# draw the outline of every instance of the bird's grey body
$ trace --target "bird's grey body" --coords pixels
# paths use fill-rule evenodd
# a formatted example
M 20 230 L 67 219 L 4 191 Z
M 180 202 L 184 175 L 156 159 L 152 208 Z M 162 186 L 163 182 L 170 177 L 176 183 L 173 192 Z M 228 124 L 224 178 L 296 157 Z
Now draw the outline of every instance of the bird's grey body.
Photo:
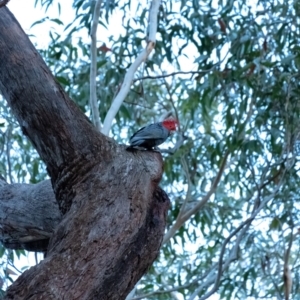
M 143 127 L 139 130 L 132 136 L 131 137 L 129 141 L 130 143 L 130 147 L 143 147 L 149 149 L 150 149 L 159 145 L 163 143 L 170 135 L 171 131 L 164 127 L 161 121 L 160 123 L 156 123 Z

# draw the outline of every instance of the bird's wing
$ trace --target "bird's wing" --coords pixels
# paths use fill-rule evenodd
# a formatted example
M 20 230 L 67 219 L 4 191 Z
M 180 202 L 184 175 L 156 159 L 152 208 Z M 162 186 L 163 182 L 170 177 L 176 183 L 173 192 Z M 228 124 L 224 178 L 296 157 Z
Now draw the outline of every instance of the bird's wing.
M 143 127 L 131 136 L 130 141 L 134 140 L 135 138 L 142 139 L 152 139 L 161 138 L 163 132 L 163 128 L 162 127 L 157 125 L 158 124 L 150 124 L 150 125 Z

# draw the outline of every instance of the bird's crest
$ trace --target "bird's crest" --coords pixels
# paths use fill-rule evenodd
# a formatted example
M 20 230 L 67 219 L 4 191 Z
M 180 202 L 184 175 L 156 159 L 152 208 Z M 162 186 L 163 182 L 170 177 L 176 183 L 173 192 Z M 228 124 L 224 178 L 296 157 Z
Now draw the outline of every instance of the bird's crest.
M 162 121 L 162 125 L 166 128 L 171 131 L 175 131 L 176 129 L 176 125 L 178 125 L 179 124 L 177 120 L 172 118 L 168 118 L 170 119 L 164 119 L 166 120 Z

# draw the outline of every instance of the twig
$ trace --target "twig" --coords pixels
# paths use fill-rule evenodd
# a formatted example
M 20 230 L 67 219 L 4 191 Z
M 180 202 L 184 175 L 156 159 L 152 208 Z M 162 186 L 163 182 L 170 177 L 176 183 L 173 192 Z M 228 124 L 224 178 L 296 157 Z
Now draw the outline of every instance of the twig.
M 178 71 L 167 74 L 165 74 L 154 76 L 149 75 L 137 78 L 132 81 L 135 82 L 142 80 L 149 79 L 158 79 L 165 78 L 178 75 L 189 75 L 189 74 L 193 76 L 194 75 L 204 75 L 215 69 L 216 69 L 216 67 L 221 65 L 225 60 L 228 55 L 229 55 L 230 51 L 227 51 L 227 52 L 223 59 L 215 64 L 210 68 L 206 70 L 198 71 Z
M 227 159 L 229 155 L 229 151 L 227 151 L 224 157 L 220 168 L 216 177 L 215 178 L 209 191 L 198 203 L 198 204 L 188 211 L 184 213 L 185 212 L 179 213 L 180 217 L 177 217 L 175 223 L 169 230 L 165 235 L 163 242 L 163 244 L 169 241 L 174 235 L 179 228 L 193 215 L 201 209 L 215 192 L 219 183 L 226 166 Z
M 102 0 L 97 0 L 96 4 L 95 4 L 92 24 L 91 31 L 91 54 L 90 77 L 90 104 L 92 113 L 92 117 L 93 123 L 98 130 L 101 131 L 101 127 L 99 111 L 98 107 L 97 94 L 97 86 L 96 82 L 97 72 L 97 32 L 98 24 L 102 2 Z
M 191 296 L 188 300 L 192 300 L 196 298 L 200 292 L 202 290 L 210 285 L 214 282 L 213 288 L 206 294 L 199 299 L 204 300 L 211 296 L 212 294 L 216 292 L 219 286 L 222 273 L 229 267 L 230 263 L 236 259 L 239 245 L 246 232 L 257 215 L 265 206 L 277 193 L 282 185 L 285 172 L 283 171 L 281 179 L 279 183 L 276 187 L 272 194 L 265 198 L 265 200 L 261 202 L 258 206 L 256 205 L 257 201 L 256 200 L 250 217 L 239 225 L 230 235 L 227 239 L 225 239 L 222 245 L 220 256 L 218 263 L 213 267 L 217 269 L 217 272 L 211 273 L 209 278 L 198 287 Z M 223 264 L 223 258 L 225 253 L 226 247 L 232 237 L 240 231 L 241 231 L 236 239 L 234 247 L 231 249 L 231 253 L 228 257 Z M 259 190 L 265 187 L 265 183 L 261 183 L 257 186 L 258 190 Z M 250 198 L 246 201 L 249 202 Z M 260 197 L 259 195 L 256 197 Z
M 121 87 L 119 92 L 108 111 L 104 121 L 104 125 L 103 126 L 102 131 L 106 136 L 109 133 L 113 120 L 114 119 L 130 89 L 134 75 L 139 66 L 147 59 L 149 55 L 155 47 L 156 40 L 157 24 L 157 18 L 161 0 L 152 0 L 149 15 L 149 31 L 147 39 L 147 45 L 138 56 L 136 59 L 128 69 Z
M 171 94 L 170 86 L 165 78 L 164 77 L 162 81 L 164 82 L 164 83 L 169 96 L 169 101 L 170 101 L 172 106 L 175 113 L 175 116 L 177 120 L 179 120 L 179 116 L 178 111 L 176 107 L 174 102 L 172 92 Z M 182 131 L 181 125 L 179 122 L 178 127 L 179 127 L 179 131 Z
M 280 289 L 276 283 L 271 272 L 270 263 L 270 257 L 268 257 L 267 260 L 268 260 L 267 263 L 267 273 L 268 271 L 267 275 L 270 279 L 275 289 L 275 291 L 277 295 L 277 299 L 282 299 L 281 293 Z
M 126 300 L 135 300 L 146 299 L 152 296 L 161 294 L 165 294 L 180 290 L 180 289 L 184 289 L 189 288 L 194 285 L 200 281 L 203 281 L 210 273 L 214 273 L 216 269 L 216 266 L 213 266 L 211 269 L 207 270 L 204 274 L 185 284 L 168 289 L 162 290 L 159 289 L 150 293 L 137 296 L 133 298 L 127 299 L 126 297 Z
M 184 213 L 187 202 L 191 200 L 191 195 L 192 183 L 190 177 L 186 160 L 183 156 L 181 159 L 183 169 L 185 173 L 186 178 L 188 183 L 188 187 L 184 202 L 183 203 L 181 206 L 179 213 L 176 219 L 175 223 L 169 230 L 166 234 L 164 238 L 163 243 L 164 244 L 170 240 L 170 239 L 182 225 L 182 218 L 181 220 L 183 213 Z
M 233 237 L 247 224 L 246 228 L 247 230 L 254 219 L 254 218 L 256 214 L 250 217 L 245 221 L 240 224 L 224 241 L 222 245 L 221 252 L 218 264 L 218 268 L 217 275 L 214 286 L 213 287 L 207 294 L 200 298 L 202 300 L 206 299 L 216 292 L 219 286 L 220 282 L 221 276 L 224 270 L 223 263 L 223 259 L 225 252 L 227 244 L 229 243 L 232 237 Z M 228 265 L 232 262 L 233 258 L 231 256 L 229 261 L 228 259 Z M 236 247 L 233 248 L 236 249 Z M 257 212 L 258 214 L 258 209 Z M 241 237 L 240 240 L 241 242 Z
M 183 133 L 180 133 L 175 145 L 174 146 L 174 147 L 167 149 L 162 149 L 158 150 L 162 153 L 165 153 L 173 155 L 183 144 L 184 142 L 187 138 Z
M 165 78 L 178 75 L 203 75 L 211 71 L 213 69 L 211 68 L 205 71 L 179 71 L 167 74 L 160 75 L 154 76 L 149 75 L 147 76 L 140 77 L 133 80 L 133 82 L 135 82 L 147 79 L 158 79 Z
M 222 256 L 224 255 L 227 243 L 230 241 L 226 239 L 223 244 L 220 257 L 219 262 L 214 265 L 212 269 L 215 271 L 210 273 L 210 277 L 198 287 L 190 297 L 189 300 L 192 300 L 197 297 L 197 296 L 201 290 L 215 282 L 217 281 L 216 277 L 220 276 L 221 278 L 221 273 L 219 273 L 219 268 L 221 257 Z M 226 261 L 224 262 L 224 266 L 221 271 L 222 272 L 227 269 L 232 262 L 237 259 L 237 254 L 239 246 L 240 243 L 244 235 L 244 234 L 248 229 L 250 225 L 250 223 L 247 224 L 247 226 L 242 229 L 242 225 L 245 226 L 244 221 L 238 228 L 242 230 L 237 238 L 234 246 L 231 251 L 231 253 L 228 257 Z M 207 294 L 200 299 L 206 299 Z M 238 231 L 235 231 L 236 235 Z M 216 274 L 215 270 L 216 272 L 217 270 L 217 276 Z
M 221 278 L 221 276 L 224 270 L 228 267 L 232 260 L 232 258 L 230 255 L 229 257 L 226 264 L 225 263 L 223 267 L 223 259 L 225 252 L 227 244 L 230 242 L 231 238 L 235 235 L 245 226 L 246 226 L 243 232 L 237 240 L 240 244 L 240 242 L 243 236 L 250 226 L 252 222 L 260 211 L 261 211 L 270 200 L 274 198 L 282 184 L 283 180 L 279 183 L 273 192 L 273 193 L 266 197 L 264 201 L 263 200 L 257 208 L 256 208 L 254 204 L 254 209 L 250 217 L 239 225 L 224 241 L 222 246 L 219 260 L 218 265 L 218 269 L 215 281 L 213 288 L 202 297 L 198 300 L 204 300 L 208 298 L 218 290 Z M 201 290 L 198 288 L 189 299 L 190 300 L 194 299 L 198 294 Z M 232 248 L 236 250 L 237 247 Z M 282 178 L 283 179 L 284 175 Z
M 217 175 L 213 182 L 213 183 L 210 190 L 204 198 L 193 208 L 182 216 L 182 218 L 184 221 L 184 222 L 201 209 L 207 202 L 211 196 L 211 195 L 215 193 L 216 190 L 224 171 L 226 166 L 227 160 L 229 155 L 229 151 L 226 152 L 219 170 Z

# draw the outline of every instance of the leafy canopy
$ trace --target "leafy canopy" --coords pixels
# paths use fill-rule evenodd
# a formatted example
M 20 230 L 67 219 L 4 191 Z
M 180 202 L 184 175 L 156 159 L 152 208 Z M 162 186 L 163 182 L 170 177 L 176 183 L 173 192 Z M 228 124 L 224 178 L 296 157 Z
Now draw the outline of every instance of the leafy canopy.
M 298 237 L 300 209 L 298 201 L 299 179 L 298 147 L 300 102 L 299 97 L 300 32 L 299 28 L 300 4 L 296 1 L 258 1 L 254 4 L 243 1 L 180 1 L 163 1 L 159 13 L 159 24 L 155 52 L 139 70 L 126 99 L 117 115 L 111 131 L 112 136 L 120 143 L 127 143 L 127 137 L 143 125 L 155 121 L 170 112 L 180 120 L 180 134 L 187 137 L 182 147 L 173 155 L 165 155 L 163 186 L 173 203 L 168 215 L 169 230 L 175 225 L 180 225 L 163 245 L 159 258 L 139 283 L 131 299 L 141 299 L 140 295 L 146 295 L 147 299 L 206 299 L 211 291 L 217 293 L 221 299 L 266 299 L 283 298 L 287 283 L 283 280 L 284 266 L 288 266 L 294 279 L 291 294 L 296 296 L 300 291 Z M 145 39 L 148 23 L 149 2 L 121 1 L 103 1 L 99 26 L 97 92 L 100 116 L 103 121 L 128 68 L 146 43 Z M 62 31 L 49 31 L 51 42 L 46 49 L 38 49 L 60 83 L 86 114 L 90 117 L 89 96 L 90 45 L 86 37 L 90 30 L 94 1 L 73 0 L 76 19 L 68 25 L 58 17 L 49 21 L 57 23 Z M 1 174 L 9 181 L 37 183 L 46 177 L 45 168 L 30 144 L 23 136 L 7 108 L 1 103 Z M 46 11 L 50 6 L 60 4 L 53 0 L 36 0 L 36 5 L 42 5 Z M 119 28 L 115 28 L 115 19 L 121 20 Z M 185 223 L 179 222 L 186 213 L 188 217 Z M 106 37 L 101 36 L 102 30 L 110 33 Z M 48 21 L 44 19 L 34 25 Z M 176 142 L 176 134 L 171 141 Z

